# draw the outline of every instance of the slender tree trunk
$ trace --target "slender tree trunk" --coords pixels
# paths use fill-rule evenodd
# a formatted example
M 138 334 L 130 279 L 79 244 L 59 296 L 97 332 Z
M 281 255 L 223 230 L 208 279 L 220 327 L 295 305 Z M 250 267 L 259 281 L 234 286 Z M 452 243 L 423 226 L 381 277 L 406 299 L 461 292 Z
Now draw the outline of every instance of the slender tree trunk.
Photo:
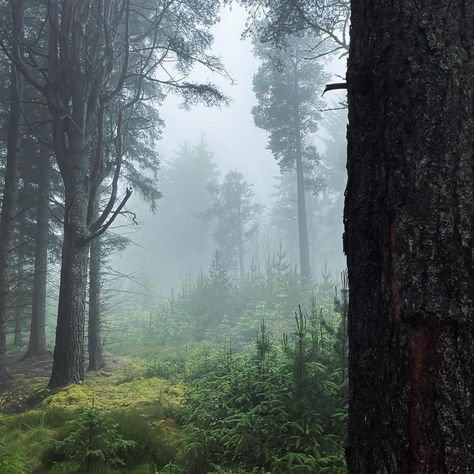
M 7 154 L 0 221 L 0 381 L 7 379 L 8 375 L 6 364 L 7 308 L 7 299 L 10 287 L 11 273 L 11 249 L 13 241 L 16 206 L 18 197 L 18 150 L 19 142 L 18 137 L 19 131 L 21 78 L 13 65 L 11 71 L 10 100 L 10 109 L 8 117 L 8 123 Z
M 52 374 L 49 384 L 50 388 L 63 386 L 73 383 L 81 383 L 84 378 L 84 333 L 85 311 L 89 249 L 87 219 L 88 197 L 89 191 L 84 167 L 87 163 L 87 159 L 71 154 L 70 160 L 71 166 L 63 176 L 65 188 L 65 207 L 64 230 L 57 326 Z M 82 147 L 72 147 L 78 150 Z M 62 159 L 63 164 L 68 161 Z
M 243 232 L 243 228 L 241 214 L 241 209 L 239 204 L 238 215 L 238 221 L 239 219 L 238 227 L 239 231 L 238 240 L 239 264 L 240 276 L 240 280 L 241 284 L 243 283 L 245 275 L 244 262 L 244 253 Z
M 298 226 L 299 244 L 300 270 L 302 284 L 308 284 L 311 280 L 310 254 L 309 249 L 308 227 L 307 223 L 306 202 L 304 183 L 304 179 L 303 162 L 301 154 L 301 143 L 297 150 L 296 163 L 297 185 Z
M 25 257 L 24 252 L 24 248 L 20 243 L 20 248 L 17 256 L 18 260 L 16 267 L 16 281 L 18 285 L 16 289 L 16 298 L 14 298 L 14 344 L 17 348 L 22 346 L 22 328 L 23 324 L 22 323 L 23 313 L 22 309 L 23 303 L 23 298 L 21 297 L 23 282 L 25 275 L 23 262 Z
M 305 285 L 311 282 L 311 273 L 309 243 L 305 191 L 302 142 L 301 129 L 300 104 L 299 91 L 299 83 L 297 66 L 295 66 L 294 73 L 294 121 L 295 145 L 296 147 L 295 152 L 297 187 L 298 226 L 299 248 L 300 268 L 301 284 Z
M 14 338 L 14 345 L 17 349 L 21 347 L 23 343 L 22 336 L 22 319 L 23 313 L 21 310 L 21 305 L 20 307 L 19 305 L 15 307 L 15 317 Z
M 348 180 L 345 208 L 345 249 L 348 259 L 350 290 L 349 312 L 350 362 L 349 442 L 347 460 L 350 473 L 474 473 L 474 467 L 474 142 L 474 3 L 469 0 L 418 0 L 380 1 L 358 0 L 352 3 L 351 46 L 348 75 L 349 111 Z
M 91 371 L 96 371 L 104 367 L 105 363 L 102 350 L 101 327 L 101 240 L 99 236 L 91 242 L 90 251 L 89 289 L 89 309 L 88 332 L 88 341 L 89 363 L 88 369 Z M 94 206 L 95 208 L 93 214 L 95 221 L 98 217 L 97 206 L 97 197 Z
M 50 172 L 49 153 L 47 148 L 41 146 L 38 167 L 38 186 L 37 211 L 37 218 L 35 234 L 35 258 L 33 284 L 33 294 L 31 322 L 30 337 L 26 357 L 34 357 L 46 353 L 46 333 L 45 329 L 46 321 L 46 297 L 48 260 L 47 262 L 48 246 L 49 224 L 49 178 Z

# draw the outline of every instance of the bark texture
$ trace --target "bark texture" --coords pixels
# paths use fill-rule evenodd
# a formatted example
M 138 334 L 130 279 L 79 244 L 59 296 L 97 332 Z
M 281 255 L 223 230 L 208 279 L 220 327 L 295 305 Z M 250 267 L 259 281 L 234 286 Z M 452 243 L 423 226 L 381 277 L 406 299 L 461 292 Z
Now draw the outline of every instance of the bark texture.
M 65 196 L 64 226 L 58 313 L 52 373 L 49 383 L 50 388 L 63 386 L 73 383 L 81 383 L 84 377 L 84 335 L 90 231 L 87 218 L 90 188 L 89 175 L 89 156 L 87 146 L 88 121 L 95 106 L 95 95 L 92 99 L 87 93 L 87 78 L 82 69 L 83 27 L 84 15 L 88 5 L 70 1 L 65 2 L 59 14 L 57 1 L 50 1 L 49 24 L 48 47 L 49 81 L 45 94 L 52 120 L 52 133 L 55 156 L 63 179 Z M 70 38 L 70 48 L 64 52 L 60 46 L 64 41 L 63 37 Z M 70 116 L 64 114 L 62 110 L 70 110 Z M 62 77 L 68 77 L 68 81 L 64 81 Z
M 474 3 L 470 0 L 388 0 L 384 1 L 354 0 L 352 4 L 352 33 L 348 75 L 349 121 L 348 179 L 345 214 L 345 248 L 348 259 L 350 287 L 349 331 L 350 343 L 350 388 L 348 466 L 350 473 L 474 473 L 474 463 L 474 86 Z
M 52 373 L 49 383 L 49 387 L 59 387 L 74 383 L 81 383 L 84 378 L 84 334 L 88 263 L 90 245 L 87 239 L 90 235 L 87 224 L 88 189 L 83 171 L 75 172 L 71 170 L 63 175 L 65 186 L 65 215 L 58 313 Z M 74 165 L 80 169 L 80 164 L 86 161 L 72 155 Z

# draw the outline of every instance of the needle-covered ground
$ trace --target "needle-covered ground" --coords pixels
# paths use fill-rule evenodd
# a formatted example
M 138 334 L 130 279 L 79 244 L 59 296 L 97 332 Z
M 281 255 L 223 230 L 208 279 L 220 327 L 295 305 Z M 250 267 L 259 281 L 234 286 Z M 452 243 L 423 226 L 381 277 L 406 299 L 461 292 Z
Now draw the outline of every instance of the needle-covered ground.
M 49 355 L 33 362 L 18 360 L 11 363 L 13 380 L 8 388 L 0 389 L 0 474 L 63 472 L 75 471 L 71 466 L 57 461 L 54 454 L 54 440 L 60 438 L 67 428 L 67 422 L 78 418 L 87 410 L 103 415 L 107 422 L 124 439 L 132 442 L 133 446 L 121 450 L 120 458 L 127 467 L 101 468 L 100 472 L 156 473 L 173 459 L 182 439 L 182 434 L 174 422 L 174 413 L 181 403 L 184 387 L 157 377 L 144 377 L 145 366 L 141 363 L 127 358 L 111 360 L 103 370 L 97 373 L 88 373 L 83 385 L 72 385 L 54 392 L 45 389 L 51 364 Z

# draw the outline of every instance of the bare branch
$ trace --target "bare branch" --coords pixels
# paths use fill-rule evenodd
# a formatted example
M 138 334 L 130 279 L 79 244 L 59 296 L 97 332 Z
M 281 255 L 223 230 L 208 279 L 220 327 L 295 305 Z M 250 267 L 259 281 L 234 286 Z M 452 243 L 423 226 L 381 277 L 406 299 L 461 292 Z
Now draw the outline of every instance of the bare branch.
M 117 208 L 112 214 L 108 222 L 101 227 L 90 235 L 86 240 L 86 242 L 90 241 L 98 237 L 104 233 L 110 226 L 121 212 L 126 203 L 131 196 L 133 192 L 132 188 L 128 187 L 126 191 L 125 195 L 121 202 Z

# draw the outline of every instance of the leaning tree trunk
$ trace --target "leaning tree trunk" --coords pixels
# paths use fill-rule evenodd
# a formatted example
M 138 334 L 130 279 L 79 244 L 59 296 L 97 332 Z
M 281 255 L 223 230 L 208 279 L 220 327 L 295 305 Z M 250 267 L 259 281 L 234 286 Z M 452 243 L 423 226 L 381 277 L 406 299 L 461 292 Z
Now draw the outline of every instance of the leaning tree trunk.
M 89 193 L 84 167 L 88 162 L 80 156 L 71 155 L 69 165 L 67 159 L 61 159 L 63 166 L 68 166 L 67 170 L 63 168 L 63 177 L 65 189 L 65 206 L 64 229 L 57 325 L 52 374 L 49 383 L 50 388 L 63 386 L 73 383 L 81 383 L 84 378 L 84 330 L 89 248 L 89 232 L 87 224 L 88 192 Z M 79 145 L 76 149 L 83 149 Z
M 49 221 L 49 176 L 50 172 L 49 155 L 48 148 L 41 146 L 38 165 L 38 183 L 35 238 L 35 257 L 33 283 L 32 308 L 30 336 L 26 357 L 34 357 L 46 353 L 46 305 L 47 273 L 48 263 L 47 259 L 48 249 Z
M 88 369 L 95 372 L 105 366 L 105 361 L 103 357 L 103 347 L 101 335 L 101 250 L 101 241 L 99 236 L 91 242 L 90 251 L 89 289 L 89 308 L 88 331 L 88 342 L 89 362 Z M 93 215 L 95 221 L 98 217 L 97 206 L 97 197 L 94 208 Z
M 348 259 L 350 287 L 349 331 L 350 335 L 350 385 L 348 467 L 350 473 L 474 473 L 474 90 L 474 6 L 471 0 L 412 0 L 386 1 L 353 0 L 352 5 L 352 32 L 348 74 L 349 116 L 348 180 L 345 213 L 345 249 Z

